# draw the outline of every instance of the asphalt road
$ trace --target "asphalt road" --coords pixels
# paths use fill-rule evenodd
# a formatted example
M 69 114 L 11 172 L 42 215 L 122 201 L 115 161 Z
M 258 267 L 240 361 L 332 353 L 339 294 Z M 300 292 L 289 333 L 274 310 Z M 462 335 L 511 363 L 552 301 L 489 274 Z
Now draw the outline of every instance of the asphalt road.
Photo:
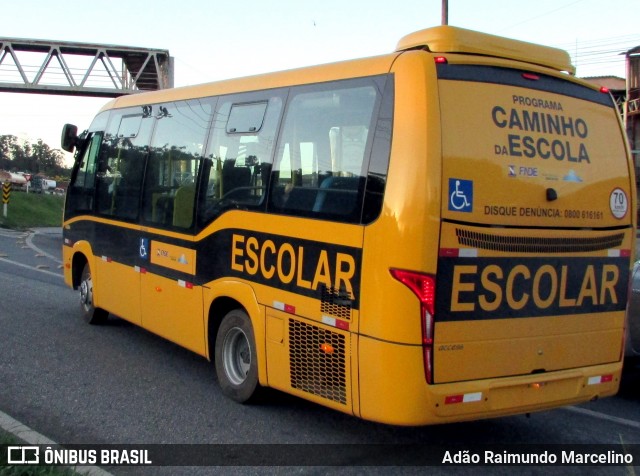
M 374 444 L 431 444 L 454 448 L 458 445 L 515 444 L 640 444 L 640 361 L 626 362 L 620 393 L 614 397 L 576 407 L 520 416 L 432 427 L 395 427 L 368 422 L 274 391 L 256 405 L 239 405 L 224 397 L 218 387 L 213 366 L 204 359 L 113 316 L 105 326 L 89 326 L 79 316 L 77 294 L 64 286 L 60 264 L 60 234 L 55 230 L 41 230 L 35 234 L 23 234 L 0 229 L 0 411 L 10 416 L 59 443 L 124 444 L 322 444 L 345 445 Z M 637 474 L 640 467 L 544 467 L 539 474 Z M 537 473 L 533 468 L 492 466 L 479 468 L 431 467 L 428 472 L 445 474 L 480 471 L 484 474 Z M 211 468 L 149 468 L 115 467 L 108 470 L 115 474 L 159 474 L 208 473 Z M 280 474 L 300 473 L 321 474 L 332 472 L 362 475 L 362 469 L 346 466 L 342 468 L 292 467 L 268 468 L 268 472 Z M 263 473 L 265 468 L 227 467 L 225 473 Z M 393 467 L 393 473 L 424 473 L 423 467 Z M 390 468 L 368 468 L 367 473 L 386 474 Z M 345 459 L 345 465 L 358 463 Z

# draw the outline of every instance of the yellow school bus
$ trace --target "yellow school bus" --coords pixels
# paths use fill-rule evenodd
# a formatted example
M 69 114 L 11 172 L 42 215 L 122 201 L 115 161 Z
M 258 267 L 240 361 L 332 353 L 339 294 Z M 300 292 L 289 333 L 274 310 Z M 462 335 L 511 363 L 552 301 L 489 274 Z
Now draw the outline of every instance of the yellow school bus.
M 612 96 L 576 78 L 569 57 L 564 51 L 442 25 L 401 38 L 394 53 L 377 57 L 117 98 L 105 105 L 82 135 L 70 124 L 63 129 L 63 148 L 77 152 L 65 206 L 63 251 L 65 283 L 79 290 L 82 314 L 90 324 L 102 323 L 112 313 L 212 360 L 223 393 L 239 402 L 249 401 L 261 387 L 271 387 L 365 419 L 399 425 L 418 425 L 468 420 L 542 410 L 611 395 L 617 391 L 621 375 L 629 276 L 633 260 L 636 200 L 632 165 Z

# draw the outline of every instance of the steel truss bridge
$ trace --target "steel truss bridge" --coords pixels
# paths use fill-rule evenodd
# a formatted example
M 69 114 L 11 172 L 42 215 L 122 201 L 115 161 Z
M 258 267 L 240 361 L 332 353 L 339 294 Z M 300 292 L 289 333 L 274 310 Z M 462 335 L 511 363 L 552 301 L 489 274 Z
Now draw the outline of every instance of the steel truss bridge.
M 173 87 L 173 61 L 168 50 L 107 45 L 0 37 L 0 92 L 14 92 L 103 97 L 114 97 L 151 90 L 163 89 Z

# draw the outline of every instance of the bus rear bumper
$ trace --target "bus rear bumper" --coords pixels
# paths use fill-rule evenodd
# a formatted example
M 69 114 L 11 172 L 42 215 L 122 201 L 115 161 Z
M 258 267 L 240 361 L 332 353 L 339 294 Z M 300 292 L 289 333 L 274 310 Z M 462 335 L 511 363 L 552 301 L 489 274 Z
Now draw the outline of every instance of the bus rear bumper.
M 360 416 L 365 419 L 396 425 L 427 425 L 497 417 L 551 409 L 584 402 L 613 395 L 618 391 L 622 368 L 621 362 L 536 374 L 486 379 L 462 382 L 428 385 L 424 375 L 421 346 L 401 345 L 361 337 L 359 346 L 360 354 Z M 375 362 L 375 365 L 368 365 L 364 362 Z M 376 359 L 366 357 L 376 355 Z
M 559 371 L 542 374 L 529 375 L 483 380 L 471 383 L 457 383 L 429 386 L 434 417 L 439 421 L 453 421 L 500 416 L 544 410 L 579 403 L 613 395 L 618 391 L 621 373 L 621 363 L 616 363 L 590 367 L 578 370 Z

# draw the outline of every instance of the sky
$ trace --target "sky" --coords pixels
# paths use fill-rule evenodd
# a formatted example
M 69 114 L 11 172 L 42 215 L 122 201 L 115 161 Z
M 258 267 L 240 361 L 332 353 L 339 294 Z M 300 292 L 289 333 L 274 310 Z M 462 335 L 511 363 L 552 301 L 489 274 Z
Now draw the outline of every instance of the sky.
M 443 0 L 246 0 L 233 2 L 226 0 L 92 0 L 88 2 L 52 2 L 48 0 L 1 1 L 2 5 L 0 37 L 38 39 L 167 49 L 174 58 L 174 85 L 181 86 L 393 52 L 399 39 L 408 33 L 441 24 Z M 565 49 L 571 54 L 579 77 L 612 75 L 624 77 L 624 57 L 619 54 L 640 44 L 640 31 L 629 18 L 640 10 L 639 0 L 448 0 L 448 20 L 451 25 Z M 41 139 L 52 148 L 58 148 L 63 124 L 74 123 L 82 130 L 88 126 L 96 112 L 109 99 L 0 92 L 0 135 L 10 134 L 31 142 Z M 0 81 L 6 80 L 6 65 L 0 64 Z

